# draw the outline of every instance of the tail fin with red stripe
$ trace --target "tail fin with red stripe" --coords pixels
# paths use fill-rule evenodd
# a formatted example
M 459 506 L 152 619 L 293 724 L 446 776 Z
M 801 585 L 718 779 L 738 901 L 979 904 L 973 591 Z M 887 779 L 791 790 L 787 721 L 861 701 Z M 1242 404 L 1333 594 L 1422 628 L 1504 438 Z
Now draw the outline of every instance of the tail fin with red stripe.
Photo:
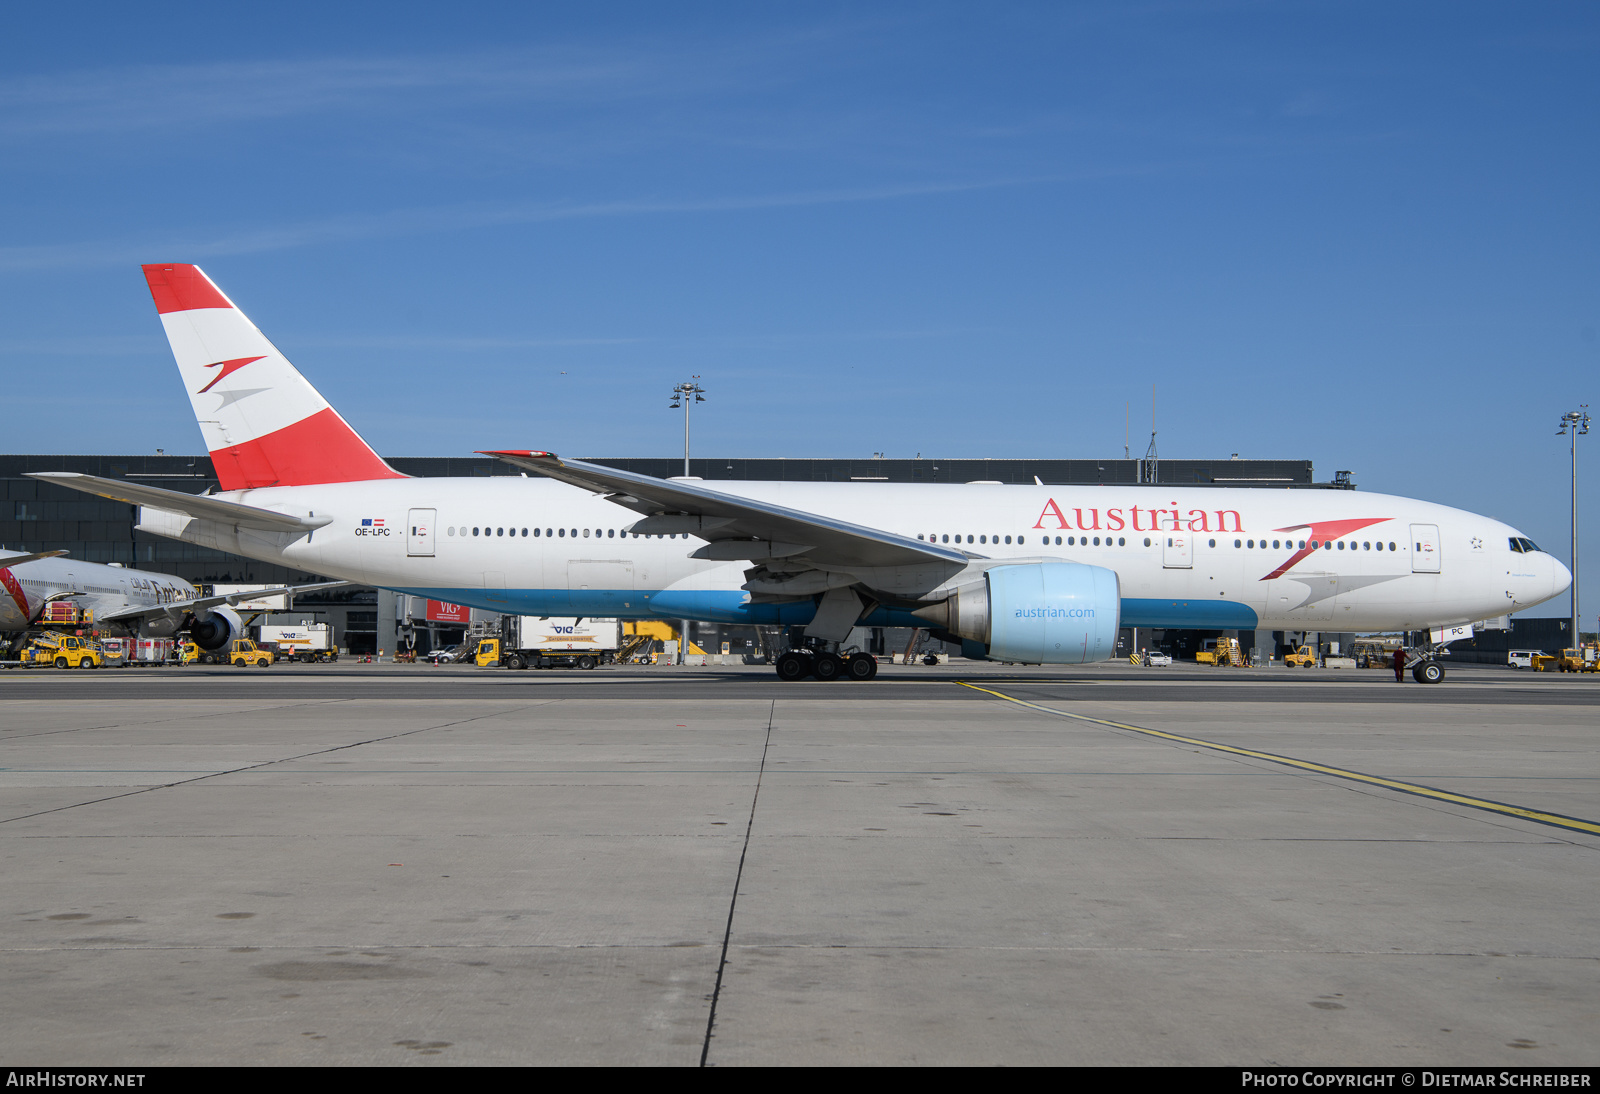
M 379 457 L 293 366 L 196 265 L 154 264 L 142 267 L 223 490 L 355 481 L 404 477 Z

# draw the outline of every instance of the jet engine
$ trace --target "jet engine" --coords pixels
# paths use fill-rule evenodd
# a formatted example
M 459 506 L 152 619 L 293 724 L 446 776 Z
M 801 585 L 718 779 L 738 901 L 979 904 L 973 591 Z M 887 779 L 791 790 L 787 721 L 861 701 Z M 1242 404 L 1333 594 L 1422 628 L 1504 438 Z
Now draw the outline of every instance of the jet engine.
M 181 629 L 179 620 L 174 620 L 170 615 L 164 614 L 146 618 L 138 624 L 138 636 L 148 638 L 172 638 Z
M 203 617 L 194 618 L 187 628 L 192 641 L 203 650 L 212 651 L 224 648 L 234 639 L 243 636 L 245 629 L 239 615 L 231 608 L 219 606 L 210 608 Z
M 986 569 L 978 580 L 956 587 L 945 600 L 913 613 L 963 640 L 964 654 L 975 646 L 984 647 L 989 660 L 1036 664 L 1077 664 L 1104 661 L 1113 657 L 1120 623 L 1120 586 L 1117 574 L 1107 568 L 1067 562 L 1040 563 L 996 566 Z

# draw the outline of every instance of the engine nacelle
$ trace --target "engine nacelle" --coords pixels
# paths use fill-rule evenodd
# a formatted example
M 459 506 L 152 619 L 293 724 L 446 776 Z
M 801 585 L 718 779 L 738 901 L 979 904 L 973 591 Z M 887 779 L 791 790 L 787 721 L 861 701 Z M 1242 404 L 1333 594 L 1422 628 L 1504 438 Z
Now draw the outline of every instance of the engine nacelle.
M 190 622 L 187 629 L 191 640 L 201 649 L 211 651 L 225 648 L 234 639 L 243 636 L 245 631 L 241 617 L 231 608 L 219 606 L 209 609 L 205 615 Z
M 180 628 L 180 622 L 172 619 L 170 615 L 160 615 L 144 619 L 138 626 L 138 637 L 153 638 L 169 638 L 174 637 Z
M 955 589 L 947 600 L 914 613 L 967 641 L 984 644 L 990 660 L 1039 664 L 1081 664 L 1108 660 L 1114 656 L 1120 621 L 1120 582 L 1114 570 L 1078 563 L 1050 562 L 990 567 L 981 579 Z

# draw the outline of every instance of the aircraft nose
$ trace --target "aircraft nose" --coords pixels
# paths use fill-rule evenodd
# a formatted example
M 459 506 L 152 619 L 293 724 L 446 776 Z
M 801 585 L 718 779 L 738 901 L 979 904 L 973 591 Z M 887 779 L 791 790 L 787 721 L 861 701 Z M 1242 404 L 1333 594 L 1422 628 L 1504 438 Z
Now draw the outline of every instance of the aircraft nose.
M 1550 557 L 1552 573 L 1552 585 L 1550 595 L 1552 597 L 1558 596 L 1567 591 L 1572 586 L 1572 575 L 1570 570 L 1556 558 Z

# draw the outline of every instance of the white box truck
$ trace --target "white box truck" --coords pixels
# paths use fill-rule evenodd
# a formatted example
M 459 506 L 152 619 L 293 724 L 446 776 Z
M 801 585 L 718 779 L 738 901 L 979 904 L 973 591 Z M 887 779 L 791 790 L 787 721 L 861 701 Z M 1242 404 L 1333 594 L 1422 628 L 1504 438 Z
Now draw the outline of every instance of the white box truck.
M 612 662 L 622 643 L 622 626 L 619 620 L 612 618 L 505 616 L 502 622 L 498 661 L 506 667 L 515 669 L 528 668 L 574 667 L 588 669 Z
M 330 623 L 314 623 L 296 626 L 262 625 L 258 641 L 262 644 L 275 644 L 278 659 L 287 661 L 308 662 L 329 662 L 337 660 L 337 649 L 333 643 L 333 629 Z

